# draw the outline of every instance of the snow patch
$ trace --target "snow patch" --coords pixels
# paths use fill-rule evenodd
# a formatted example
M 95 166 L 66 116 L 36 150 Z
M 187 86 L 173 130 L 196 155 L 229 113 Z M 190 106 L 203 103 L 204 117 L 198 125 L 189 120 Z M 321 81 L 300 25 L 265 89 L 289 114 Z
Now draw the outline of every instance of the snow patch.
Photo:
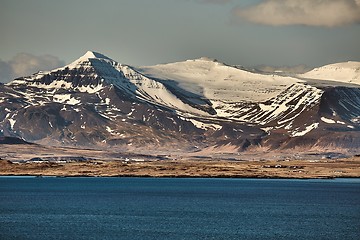
M 321 117 L 321 120 L 326 123 L 331 124 L 333 124 L 337 122 L 331 119 L 328 119 L 324 117 Z
M 108 126 L 106 126 L 106 131 L 110 132 L 108 133 L 113 133 L 115 131 L 113 130 Z
M 268 133 L 269 132 L 274 128 L 272 127 L 267 127 L 265 128 L 259 128 L 262 130 Z
M 126 115 L 130 116 L 134 113 L 135 109 L 133 108 L 132 107 L 131 112 L 130 112 Z
M 90 86 L 92 85 L 77 87 L 74 89 L 77 90 L 80 92 L 84 92 L 84 93 L 86 92 L 92 94 L 97 92 L 103 89 L 105 87 L 101 84 L 96 85 L 98 86 Z
M 14 126 L 16 122 L 16 120 L 15 120 L 11 118 L 12 119 L 8 119 L 8 120 L 10 124 L 11 129 L 13 130 Z
M 72 97 L 71 98 L 71 94 L 55 94 L 53 97 L 53 101 L 56 102 L 61 103 L 65 103 L 69 105 L 75 105 L 80 103 L 81 101 L 76 99 Z
M 201 122 L 193 119 L 189 119 L 189 121 L 193 123 L 193 125 L 200 129 L 206 130 L 211 129 L 217 131 L 222 129 L 222 126 L 217 124 L 210 124 Z
M 304 135 L 317 128 L 318 128 L 319 124 L 320 123 L 315 123 L 311 124 L 312 125 L 306 127 L 305 130 L 297 132 L 295 130 L 292 134 L 292 137 L 304 136 Z

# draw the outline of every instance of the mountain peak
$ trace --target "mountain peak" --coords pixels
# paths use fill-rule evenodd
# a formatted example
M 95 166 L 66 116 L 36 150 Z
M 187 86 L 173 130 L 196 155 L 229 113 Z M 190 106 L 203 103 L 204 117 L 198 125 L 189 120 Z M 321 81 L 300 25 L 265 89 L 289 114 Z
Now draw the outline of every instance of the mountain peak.
M 102 59 L 113 60 L 108 57 L 100 53 L 92 51 L 87 51 L 84 55 L 80 57 L 77 61 L 85 61 L 89 59 Z
M 202 57 L 192 60 L 189 61 L 199 61 L 214 62 L 218 62 L 218 60 L 213 58 L 207 57 Z
M 77 68 L 79 65 L 83 65 L 84 62 L 89 62 L 91 59 L 104 60 L 107 62 L 115 62 L 115 61 L 108 57 L 100 53 L 92 51 L 87 51 L 86 53 L 79 58 L 74 61 L 65 67 L 73 68 Z

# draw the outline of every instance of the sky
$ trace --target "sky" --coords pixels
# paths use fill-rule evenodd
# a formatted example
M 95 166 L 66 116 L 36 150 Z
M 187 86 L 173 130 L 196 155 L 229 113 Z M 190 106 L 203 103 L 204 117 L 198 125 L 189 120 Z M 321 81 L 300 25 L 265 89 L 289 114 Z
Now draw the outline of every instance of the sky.
M 0 82 L 6 82 L 13 78 L 30 74 L 40 70 L 49 70 L 71 62 L 81 56 L 88 50 L 97 51 L 121 63 L 137 66 L 151 65 L 193 59 L 205 56 L 230 64 L 250 67 L 262 65 L 267 66 L 288 66 L 305 65 L 315 67 L 342 61 L 360 61 L 360 0 L 101 0 L 0 0 Z

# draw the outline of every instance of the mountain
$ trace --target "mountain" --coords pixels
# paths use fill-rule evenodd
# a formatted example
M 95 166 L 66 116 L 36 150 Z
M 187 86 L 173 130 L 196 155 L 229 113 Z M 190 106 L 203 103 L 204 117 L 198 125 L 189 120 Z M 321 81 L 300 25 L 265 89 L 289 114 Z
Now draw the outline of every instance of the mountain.
M 327 80 L 339 82 L 358 84 L 359 86 L 360 82 L 360 62 L 353 62 L 349 61 L 349 62 L 331 64 L 318 68 L 316 68 L 306 73 L 299 75 L 299 77 L 311 79 L 323 80 Z
M 89 51 L 83 56 L 66 66 L 48 72 L 39 72 L 27 77 L 18 78 L 7 84 L 0 86 L 0 136 L 14 137 L 41 144 L 75 146 L 108 147 L 138 151 L 178 151 L 187 152 L 226 151 L 230 152 L 253 151 L 347 151 L 357 152 L 360 147 L 360 89 L 357 81 L 352 81 L 350 85 L 344 84 L 348 76 L 343 63 L 338 65 L 344 67 L 336 71 L 345 72 L 330 81 L 308 79 L 312 71 L 301 76 L 293 77 L 280 76 L 272 74 L 261 74 L 221 63 L 213 59 L 203 58 L 174 63 L 142 67 L 134 67 L 119 63 L 99 53 Z M 321 75 L 326 79 L 326 73 Z

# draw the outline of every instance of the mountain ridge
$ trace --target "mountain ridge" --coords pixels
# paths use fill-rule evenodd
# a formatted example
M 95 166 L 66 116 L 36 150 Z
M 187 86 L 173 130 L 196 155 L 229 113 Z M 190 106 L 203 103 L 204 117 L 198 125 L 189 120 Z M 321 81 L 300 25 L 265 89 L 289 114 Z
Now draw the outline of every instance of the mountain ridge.
M 299 77 L 321 80 L 330 80 L 339 82 L 343 82 L 352 83 L 360 85 L 360 62 L 350 61 L 347 62 L 337 63 L 327 65 L 317 68 L 314 69 L 306 73 L 298 75 L 301 76 Z
M 64 67 L 19 78 L 5 85 L 0 85 L 0 136 L 16 137 L 31 142 L 46 144 L 77 146 L 95 146 L 99 147 L 114 146 L 125 149 L 182 149 L 186 152 L 202 151 L 206 149 L 231 149 L 236 152 L 264 149 L 275 151 L 290 149 L 298 149 L 308 152 L 312 149 L 354 151 L 360 148 L 359 134 L 360 128 L 360 93 L 358 85 L 344 86 L 341 78 L 336 86 L 325 81 L 320 85 L 302 75 L 301 78 L 255 73 L 224 64 L 212 59 L 205 58 L 145 67 L 134 67 L 119 63 L 99 53 L 89 51 L 82 56 Z M 333 134 L 335 141 L 328 137 Z

